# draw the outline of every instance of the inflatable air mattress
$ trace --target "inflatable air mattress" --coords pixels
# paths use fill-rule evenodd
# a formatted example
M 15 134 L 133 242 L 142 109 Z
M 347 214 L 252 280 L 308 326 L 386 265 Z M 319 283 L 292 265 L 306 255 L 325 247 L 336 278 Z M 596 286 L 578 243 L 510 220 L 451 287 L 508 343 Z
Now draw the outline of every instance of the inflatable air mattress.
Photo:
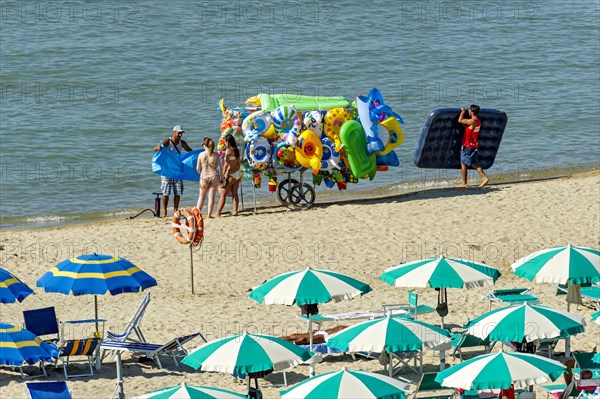
M 455 108 L 435 109 L 429 114 L 424 124 L 414 156 L 414 162 L 417 167 L 422 168 L 451 169 L 460 169 L 460 154 L 465 126 L 458 123 L 458 117 L 461 109 Z M 494 163 L 508 119 L 504 111 L 492 109 L 481 109 L 479 115 L 481 126 L 479 137 L 478 164 L 484 169 L 490 168 Z

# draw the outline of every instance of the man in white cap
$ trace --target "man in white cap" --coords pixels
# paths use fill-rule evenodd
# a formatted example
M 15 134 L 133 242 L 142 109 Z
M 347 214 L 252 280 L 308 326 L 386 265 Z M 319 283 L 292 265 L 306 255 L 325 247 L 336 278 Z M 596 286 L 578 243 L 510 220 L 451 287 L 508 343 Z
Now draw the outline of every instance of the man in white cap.
M 183 180 L 180 180 L 161 176 L 161 190 L 163 195 L 162 200 L 162 209 L 163 209 L 161 217 L 166 217 L 169 198 L 171 191 L 173 191 L 174 197 L 174 212 L 178 209 L 181 196 L 183 193 Z M 173 127 L 172 136 L 162 141 L 162 143 L 154 147 L 155 152 L 161 150 L 161 145 L 168 149 L 174 153 L 181 154 L 182 150 L 188 151 L 192 151 L 187 142 L 181 139 L 184 131 L 181 125 L 177 125 Z

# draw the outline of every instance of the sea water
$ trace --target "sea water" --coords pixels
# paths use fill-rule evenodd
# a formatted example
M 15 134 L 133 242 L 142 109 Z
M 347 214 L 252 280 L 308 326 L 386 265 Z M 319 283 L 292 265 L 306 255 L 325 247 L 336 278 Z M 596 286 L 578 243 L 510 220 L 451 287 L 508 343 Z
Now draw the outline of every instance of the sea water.
M 410 185 L 424 188 L 459 179 L 456 171 L 419 170 L 411 161 L 424 120 L 432 108 L 468 106 L 472 103 L 507 111 L 509 120 L 495 164 L 488 172 L 492 176 L 530 177 L 558 169 L 600 164 L 600 61 L 599 5 L 597 1 L 558 2 L 554 1 L 266 1 L 255 2 L 217 1 L 52 1 L 0 2 L 0 109 L 0 222 L 4 227 L 130 215 L 134 209 L 153 207 L 153 191 L 159 190 L 159 177 L 151 172 L 152 148 L 180 122 L 186 130 L 184 138 L 192 148 L 199 148 L 205 136 L 218 138 L 221 117 L 217 102 L 223 97 L 228 107 L 240 106 L 258 92 L 353 97 L 378 87 L 387 103 L 404 118 L 405 141 L 396 151 L 403 165 L 349 187 L 352 192 Z M 196 203 L 198 183 L 186 182 L 183 205 Z M 265 180 L 262 188 L 255 190 L 258 203 L 273 201 Z M 317 202 L 337 190 L 317 187 Z M 246 205 L 250 202 L 251 186 L 244 182 Z M 341 198 L 352 193 L 342 192 L 334 194 Z

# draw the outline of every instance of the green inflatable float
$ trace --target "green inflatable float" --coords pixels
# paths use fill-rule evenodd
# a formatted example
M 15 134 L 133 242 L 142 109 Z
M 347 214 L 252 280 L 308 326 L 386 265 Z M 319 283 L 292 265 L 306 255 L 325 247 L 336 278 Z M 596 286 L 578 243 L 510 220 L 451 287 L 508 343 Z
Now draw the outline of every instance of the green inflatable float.
M 350 168 L 354 176 L 358 178 L 364 178 L 368 177 L 371 181 L 375 177 L 376 171 L 376 154 L 369 155 L 366 150 L 367 146 L 367 140 L 361 123 L 355 120 L 350 120 L 343 124 L 340 131 L 340 137 L 347 156 Z
M 293 105 L 298 110 L 306 111 L 315 110 L 327 110 L 335 108 L 345 108 L 350 106 L 350 102 L 346 100 L 343 96 L 331 97 L 313 96 L 293 94 L 269 94 L 261 93 L 256 96 L 248 99 L 245 104 L 251 104 L 261 108 L 262 110 L 271 111 L 283 105 Z

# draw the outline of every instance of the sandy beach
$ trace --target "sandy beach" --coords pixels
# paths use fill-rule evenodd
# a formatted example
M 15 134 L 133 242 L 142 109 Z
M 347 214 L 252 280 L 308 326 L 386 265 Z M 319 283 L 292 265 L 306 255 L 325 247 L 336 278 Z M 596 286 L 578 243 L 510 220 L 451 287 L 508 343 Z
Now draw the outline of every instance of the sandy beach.
M 377 309 L 384 303 L 406 303 L 408 289 L 392 288 L 378 279 L 385 268 L 401 263 L 441 255 L 472 260 L 496 267 L 502 272 L 496 288 L 531 287 L 545 305 L 566 310 L 565 296 L 555 296 L 556 286 L 551 284 L 535 284 L 511 274 L 510 263 L 537 250 L 552 246 L 570 244 L 594 248 L 600 248 L 600 169 L 566 178 L 465 190 L 443 189 L 385 198 L 320 205 L 306 211 L 292 211 L 282 207 L 262 209 L 256 214 L 248 210 L 235 217 L 205 220 L 206 235 L 201 249 L 194 253 L 195 296 L 190 293 L 190 250 L 173 239 L 170 220 L 145 217 L 43 229 L 2 231 L 0 240 L 2 265 L 32 287 L 43 274 L 62 260 L 85 253 L 97 252 L 125 257 L 157 279 L 159 285 L 151 289 L 152 299 L 141 325 L 149 342 L 163 343 L 177 336 L 200 331 L 210 340 L 248 330 L 280 336 L 306 331 L 306 324 L 296 318 L 300 310 L 296 307 L 258 304 L 247 297 L 249 289 L 276 275 L 308 266 L 342 272 L 371 285 L 373 292 L 355 300 L 319 305 L 321 313 Z M 128 398 L 184 382 L 194 385 L 208 385 L 245 393 L 245 385 L 226 374 L 198 372 L 165 359 L 163 371 L 150 362 L 140 363 L 124 354 L 125 392 Z M 4 305 L 0 308 L 2 321 L 21 325 L 23 310 L 53 305 L 61 320 L 89 318 L 93 316 L 93 296 L 74 297 L 38 291 L 20 304 Z M 450 313 L 445 320 L 452 325 L 460 325 L 488 310 L 488 303 L 480 300 L 492 287 L 448 291 Z M 113 392 L 116 374 L 114 360 L 108 359 L 93 377 L 77 378 L 67 381 L 74 398 L 110 398 Z M 107 319 L 107 330 L 120 332 L 142 299 L 143 293 L 98 297 L 100 316 Z M 317 373 L 338 370 L 342 367 L 382 372 L 383 368 L 377 360 L 354 360 L 348 355 L 329 355 L 317 368 Z M 0 369 L 0 398 L 26 398 L 26 388 L 17 371 Z M 571 338 L 572 349 L 590 351 L 600 343 L 600 326 L 589 323 L 586 332 Z M 299 366 L 287 371 L 288 383 L 294 384 L 308 377 L 308 366 Z M 434 305 L 437 298 L 434 289 L 416 289 L 422 303 Z M 439 370 L 439 359 L 425 350 L 424 371 Z M 593 310 L 588 303 L 570 309 L 589 320 Z M 282 372 L 268 375 L 262 384 L 283 383 Z M 279 388 L 264 387 L 264 398 L 279 398 Z M 64 379 L 61 369 L 48 368 L 50 377 L 44 380 Z M 436 313 L 419 318 L 432 323 L 440 323 Z M 403 376 L 417 382 L 419 377 L 404 370 Z M 70 331 L 72 339 L 83 336 L 83 330 Z M 198 338 L 186 346 L 191 349 L 201 344 Z M 460 360 L 447 357 L 447 365 L 455 364 Z M 564 352 L 564 345 L 560 343 L 556 351 Z

